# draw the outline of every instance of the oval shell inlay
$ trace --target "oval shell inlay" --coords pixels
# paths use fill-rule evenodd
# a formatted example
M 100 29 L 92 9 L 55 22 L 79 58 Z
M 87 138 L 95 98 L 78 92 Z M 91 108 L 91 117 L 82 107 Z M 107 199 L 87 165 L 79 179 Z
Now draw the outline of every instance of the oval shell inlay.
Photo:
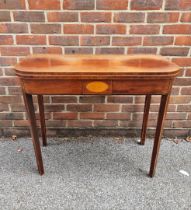
M 86 85 L 86 87 L 88 91 L 98 93 L 106 91 L 109 87 L 107 83 L 99 81 L 93 81 L 95 82 L 91 82 Z

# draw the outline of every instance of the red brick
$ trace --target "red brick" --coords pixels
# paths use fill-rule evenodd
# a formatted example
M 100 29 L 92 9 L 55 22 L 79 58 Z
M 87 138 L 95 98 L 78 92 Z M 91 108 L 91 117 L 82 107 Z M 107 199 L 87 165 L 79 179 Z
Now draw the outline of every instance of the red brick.
M 154 0 L 132 0 L 131 3 L 131 9 L 134 10 L 158 10 L 162 8 L 162 0 L 156 0 L 158 1 Z
M 0 47 L 0 51 L 2 56 L 25 56 L 29 54 L 30 54 L 30 50 L 29 47 Z
M 107 102 L 112 103 L 132 103 L 133 101 L 133 97 L 129 96 L 108 96 L 107 98 Z
M 15 65 L 17 61 L 16 58 L 12 57 L 0 57 L 0 66 L 8 66 Z
M 173 37 L 161 36 L 154 36 L 152 37 L 144 37 L 143 44 L 143 45 L 148 46 L 156 46 L 165 45 L 169 45 L 173 44 L 173 43 L 174 38 Z
M 143 113 L 133 113 L 132 120 L 137 121 L 141 121 L 142 123 L 143 117 Z M 149 120 L 153 120 L 153 119 L 157 120 L 157 113 L 149 113 Z
M 5 95 L 5 87 L 0 87 L 0 93 L 1 95 Z M 1 107 L 1 103 L 0 106 Z M 0 110 L 1 112 L 1 109 Z
M 51 22 L 77 22 L 78 20 L 78 13 L 76 12 L 49 12 L 47 13 L 48 21 Z
M 93 34 L 94 32 L 94 27 L 93 25 L 85 24 L 66 24 L 65 23 L 63 32 L 66 34 Z
M 64 120 L 69 119 L 71 120 L 74 119 L 72 120 L 77 119 L 77 116 L 79 114 L 70 112 L 69 113 L 55 112 L 53 114 L 53 119 L 59 119 L 60 121 L 60 119 Z
M 96 96 L 80 96 L 79 101 L 81 103 L 104 103 L 105 101 L 105 96 L 98 95 L 100 96 L 96 95 L 98 96 L 94 95 Z
M 60 0 L 47 0 L 49 1 L 45 0 L 28 0 L 29 6 L 30 9 L 33 10 L 53 10 L 51 9 L 55 10 L 60 9 Z
M 191 106 L 189 105 L 178 105 L 177 107 L 177 111 L 180 112 L 191 112 Z
M 13 37 L 10 35 L 0 35 L 0 45 L 12 45 L 13 43 Z
M 90 104 L 68 104 L 66 108 L 68 112 L 69 111 L 80 112 L 85 112 L 92 111 L 92 105 Z
M 187 76 L 191 77 L 191 69 L 186 69 L 186 73 L 185 76 Z
M 52 102 L 55 103 L 76 103 L 77 102 L 77 98 L 74 96 L 52 96 L 51 99 L 52 97 Z
M 92 113 L 80 113 L 80 119 L 95 119 L 93 120 L 98 119 L 96 120 L 100 119 L 104 119 L 105 115 L 106 114 L 99 112 L 101 113 L 97 112 L 99 113 L 94 112 Z
M 180 95 L 176 96 L 171 96 L 170 99 L 170 104 L 187 104 L 191 102 L 191 96 L 185 96 Z
M 178 121 L 174 121 L 173 124 L 175 128 L 190 128 L 191 122 L 191 120 L 186 120 L 182 121 L 184 120 L 180 120 Z
M 146 47 L 148 48 L 140 47 L 135 47 L 131 48 L 128 48 L 128 54 L 156 54 L 157 52 L 157 48 L 150 48 Z
M 111 12 L 81 12 L 81 22 L 111 22 Z
M 161 48 L 160 53 L 161 55 L 168 56 L 187 56 L 189 51 L 189 48 L 183 47 L 163 47 L 165 48 Z
M 130 119 L 130 114 L 128 113 L 107 113 L 107 114 L 106 118 L 112 120 L 126 120 Z
M 94 122 L 94 126 L 97 127 L 116 127 L 117 125 L 117 121 L 115 120 L 95 120 Z
M 46 122 L 47 127 L 56 127 L 54 128 L 62 127 L 60 128 L 66 127 L 66 121 L 62 120 L 50 120 Z
M 28 127 L 30 125 L 28 120 L 15 120 L 14 122 L 14 126 L 19 127 Z
M 96 54 L 124 54 L 125 50 L 126 49 L 119 47 L 121 48 L 114 47 L 110 48 L 112 47 L 108 48 L 100 48 L 100 47 L 96 49 Z
M 63 104 L 46 104 L 45 106 L 45 110 L 48 112 L 61 112 L 65 110 L 65 105 Z
M 9 120 L 20 119 L 24 119 L 23 113 L 0 113 L 0 119 L 3 120 Z
M 62 54 L 62 48 L 60 47 L 33 47 L 33 53 L 39 53 L 42 54 L 40 53 L 45 54 Z
M 16 75 L 14 69 L 9 67 L 10 68 L 5 68 L 4 71 L 6 76 L 15 76 Z
M 27 33 L 28 31 L 28 29 L 27 24 L 19 23 L 4 23 L 0 24 L 0 33 Z
M 165 9 L 168 10 L 190 10 L 191 8 L 191 1 L 189 0 L 166 0 L 166 2 Z
M 118 112 L 119 110 L 119 105 L 113 104 L 95 104 L 94 107 L 94 111 L 99 112 Z
M 0 103 L 0 112 L 9 111 L 9 109 L 8 104 L 4 104 Z
M 91 48 L 81 48 L 83 47 L 77 48 L 73 47 L 71 48 L 65 48 L 65 54 L 93 54 L 93 49 Z
M 11 21 L 10 12 L 8 11 L 1 11 L 0 14 L 0 22 L 7 22 Z
M 13 12 L 14 20 L 14 21 L 25 22 L 44 22 L 45 20 L 44 12 L 23 11 L 15 11 Z
M 145 16 L 145 14 L 144 13 L 132 12 L 117 12 L 119 13 L 114 13 L 114 22 L 127 23 L 133 23 L 144 22 Z
M 63 3 L 63 9 L 70 10 L 89 10 L 94 9 L 94 1 L 90 0 L 64 0 Z
M 142 38 L 140 37 L 113 37 L 112 44 L 114 46 L 132 46 L 141 45 Z
M 68 46 L 72 46 L 79 45 L 79 37 L 77 36 L 51 36 L 50 38 L 49 36 L 49 41 L 51 45 L 59 45 Z
M 13 0 L 15 1 L 11 0 L 1 0 L 0 3 L 0 9 L 25 9 L 25 0 Z
M 15 103 L 10 105 L 11 107 L 11 111 L 14 112 L 25 112 L 26 109 L 25 108 L 24 104 L 19 103 Z M 35 112 L 37 110 L 35 105 Z
M 8 127 L 11 127 L 12 125 L 12 121 L 10 120 L 0 120 L 0 126 L 1 128 L 6 127 L 4 128 Z
M 126 32 L 126 27 L 125 25 L 113 24 L 99 24 L 101 25 L 97 25 L 96 28 L 96 33 L 99 34 L 125 34 Z
M 22 94 L 21 89 L 21 87 L 8 87 L 8 91 L 9 95 L 21 95 Z
M 175 87 L 172 88 L 171 95 L 178 95 L 180 91 L 180 87 L 173 86 Z
M 160 29 L 160 26 L 158 25 L 134 25 L 130 27 L 130 34 L 158 34 Z
M 14 104 L 15 102 L 20 103 L 21 101 L 21 96 L 1 96 L 0 94 L 0 103 L 1 103 L 5 104 L 3 103 L 8 104 Z
M 110 43 L 110 37 L 108 36 L 82 36 L 80 39 L 81 45 L 84 46 L 100 46 L 109 45 Z
M 190 46 L 191 44 L 191 36 L 178 36 L 177 38 L 176 36 L 175 43 L 177 45 L 186 45 Z
M 184 95 L 191 95 L 191 87 L 182 87 L 181 90 L 181 94 Z
M 45 45 L 46 43 L 46 36 L 44 35 L 18 35 L 17 34 L 16 39 L 17 44 L 24 45 Z
M 61 33 L 61 25 L 59 24 L 31 24 L 31 33 L 38 34 L 53 34 L 57 33 L 55 34 Z
M 131 104 L 127 104 L 129 105 L 122 105 L 122 112 L 143 112 L 144 108 L 144 107 L 143 103 L 142 105 L 137 104 L 133 105 Z
M 183 24 L 185 25 L 181 24 L 178 24 L 174 25 L 165 25 L 163 31 L 164 34 L 191 34 L 191 25 L 189 24 Z
M 188 13 L 183 13 L 181 17 L 181 20 L 179 21 L 184 22 L 191 22 L 191 12 L 186 12 Z
M 114 0 L 97 0 L 96 8 L 102 10 L 126 10 L 128 6 L 128 0 L 122 0 L 118 1 Z
M 1 77 L 0 80 L 0 86 L 16 86 L 20 85 L 19 81 L 17 77 Z
M 76 127 L 83 128 L 92 127 L 92 121 L 85 120 L 81 121 L 77 120 L 68 120 L 67 124 L 68 122 L 68 127 Z
M 190 86 L 191 82 L 191 78 L 176 78 L 174 84 L 174 85 L 183 86 Z
M 166 23 L 171 22 L 169 23 L 177 22 L 179 17 L 179 13 L 177 12 L 168 13 L 160 12 L 160 13 L 158 12 L 156 13 L 148 13 L 147 20 L 148 23 Z
M 175 58 L 171 60 L 176 63 L 178 65 L 182 67 L 184 67 L 191 66 L 191 58 L 190 57 L 186 58 L 185 56 L 185 58 L 183 57 L 181 58 Z
M 187 116 L 187 113 L 178 113 L 174 112 L 176 113 L 172 112 L 168 112 L 166 118 L 168 120 L 185 120 Z

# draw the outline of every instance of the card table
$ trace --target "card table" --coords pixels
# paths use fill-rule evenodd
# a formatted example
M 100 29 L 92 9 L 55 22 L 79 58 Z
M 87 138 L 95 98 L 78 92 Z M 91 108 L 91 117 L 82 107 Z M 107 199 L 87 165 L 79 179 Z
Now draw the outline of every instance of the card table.
M 161 138 L 165 116 L 167 112 L 168 104 L 173 82 L 180 70 L 179 66 L 158 55 L 146 55 L 142 54 L 134 55 L 68 55 L 35 54 L 37 55 L 31 55 L 23 59 L 14 67 L 16 74 L 19 78 L 20 83 L 22 88 L 25 105 L 28 116 L 37 165 L 40 175 L 44 175 L 44 170 L 39 138 L 37 130 L 33 100 L 31 95 L 37 95 L 39 107 L 40 121 L 42 135 L 43 145 L 47 145 L 45 120 L 44 111 L 43 95 L 146 95 L 140 144 L 144 145 L 151 101 L 151 95 L 160 95 L 161 97 L 153 148 L 150 167 L 149 176 L 153 177 L 155 173 L 160 146 Z

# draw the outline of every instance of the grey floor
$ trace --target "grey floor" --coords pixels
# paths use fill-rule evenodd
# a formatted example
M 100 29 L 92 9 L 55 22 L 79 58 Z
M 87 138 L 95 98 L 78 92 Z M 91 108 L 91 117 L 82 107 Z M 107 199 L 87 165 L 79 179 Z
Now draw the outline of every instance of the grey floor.
M 42 148 L 45 170 L 45 176 L 39 176 L 36 170 L 36 165 L 33 152 L 33 148 L 30 139 L 17 139 L 17 141 L 7 140 L 0 140 L 0 210 L 31 210 L 46 209 L 50 210 L 71 209 L 87 210 L 112 209 L 139 209 L 178 210 L 182 209 L 191 210 L 191 143 L 184 141 L 178 144 L 168 140 L 163 140 L 162 143 L 156 176 L 152 179 L 147 176 L 152 148 L 152 141 L 148 139 L 145 146 L 141 146 L 137 144 L 136 139 L 100 137 L 79 137 L 81 138 L 49 139 L 49 147 Z M 182 175 L 178 170 L 183 170 L 190 174 L 190 176 Z

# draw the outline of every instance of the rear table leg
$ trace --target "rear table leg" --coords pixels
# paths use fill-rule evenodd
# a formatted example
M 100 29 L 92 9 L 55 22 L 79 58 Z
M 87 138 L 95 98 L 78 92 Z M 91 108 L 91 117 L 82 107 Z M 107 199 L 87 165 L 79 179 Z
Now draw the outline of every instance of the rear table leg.
M 43 95 L 39 95 L 37 96 L 38 100 L 39 111 L 40 119 L 41 130 L 42 140 L 43 146 L 46 146 L 47 145 L 46 130 L 45 117 L 44 112 L 44 108 Z
M 148 122 L 149 112 L 151 101 L 151 95 L 146 95 L 145 99 L 145 103 L 144 112 L 143 121 L 141 135 L 141 139 L 140 144 L 143 145 L 145 144 L 146 133 L 147 127 Z

